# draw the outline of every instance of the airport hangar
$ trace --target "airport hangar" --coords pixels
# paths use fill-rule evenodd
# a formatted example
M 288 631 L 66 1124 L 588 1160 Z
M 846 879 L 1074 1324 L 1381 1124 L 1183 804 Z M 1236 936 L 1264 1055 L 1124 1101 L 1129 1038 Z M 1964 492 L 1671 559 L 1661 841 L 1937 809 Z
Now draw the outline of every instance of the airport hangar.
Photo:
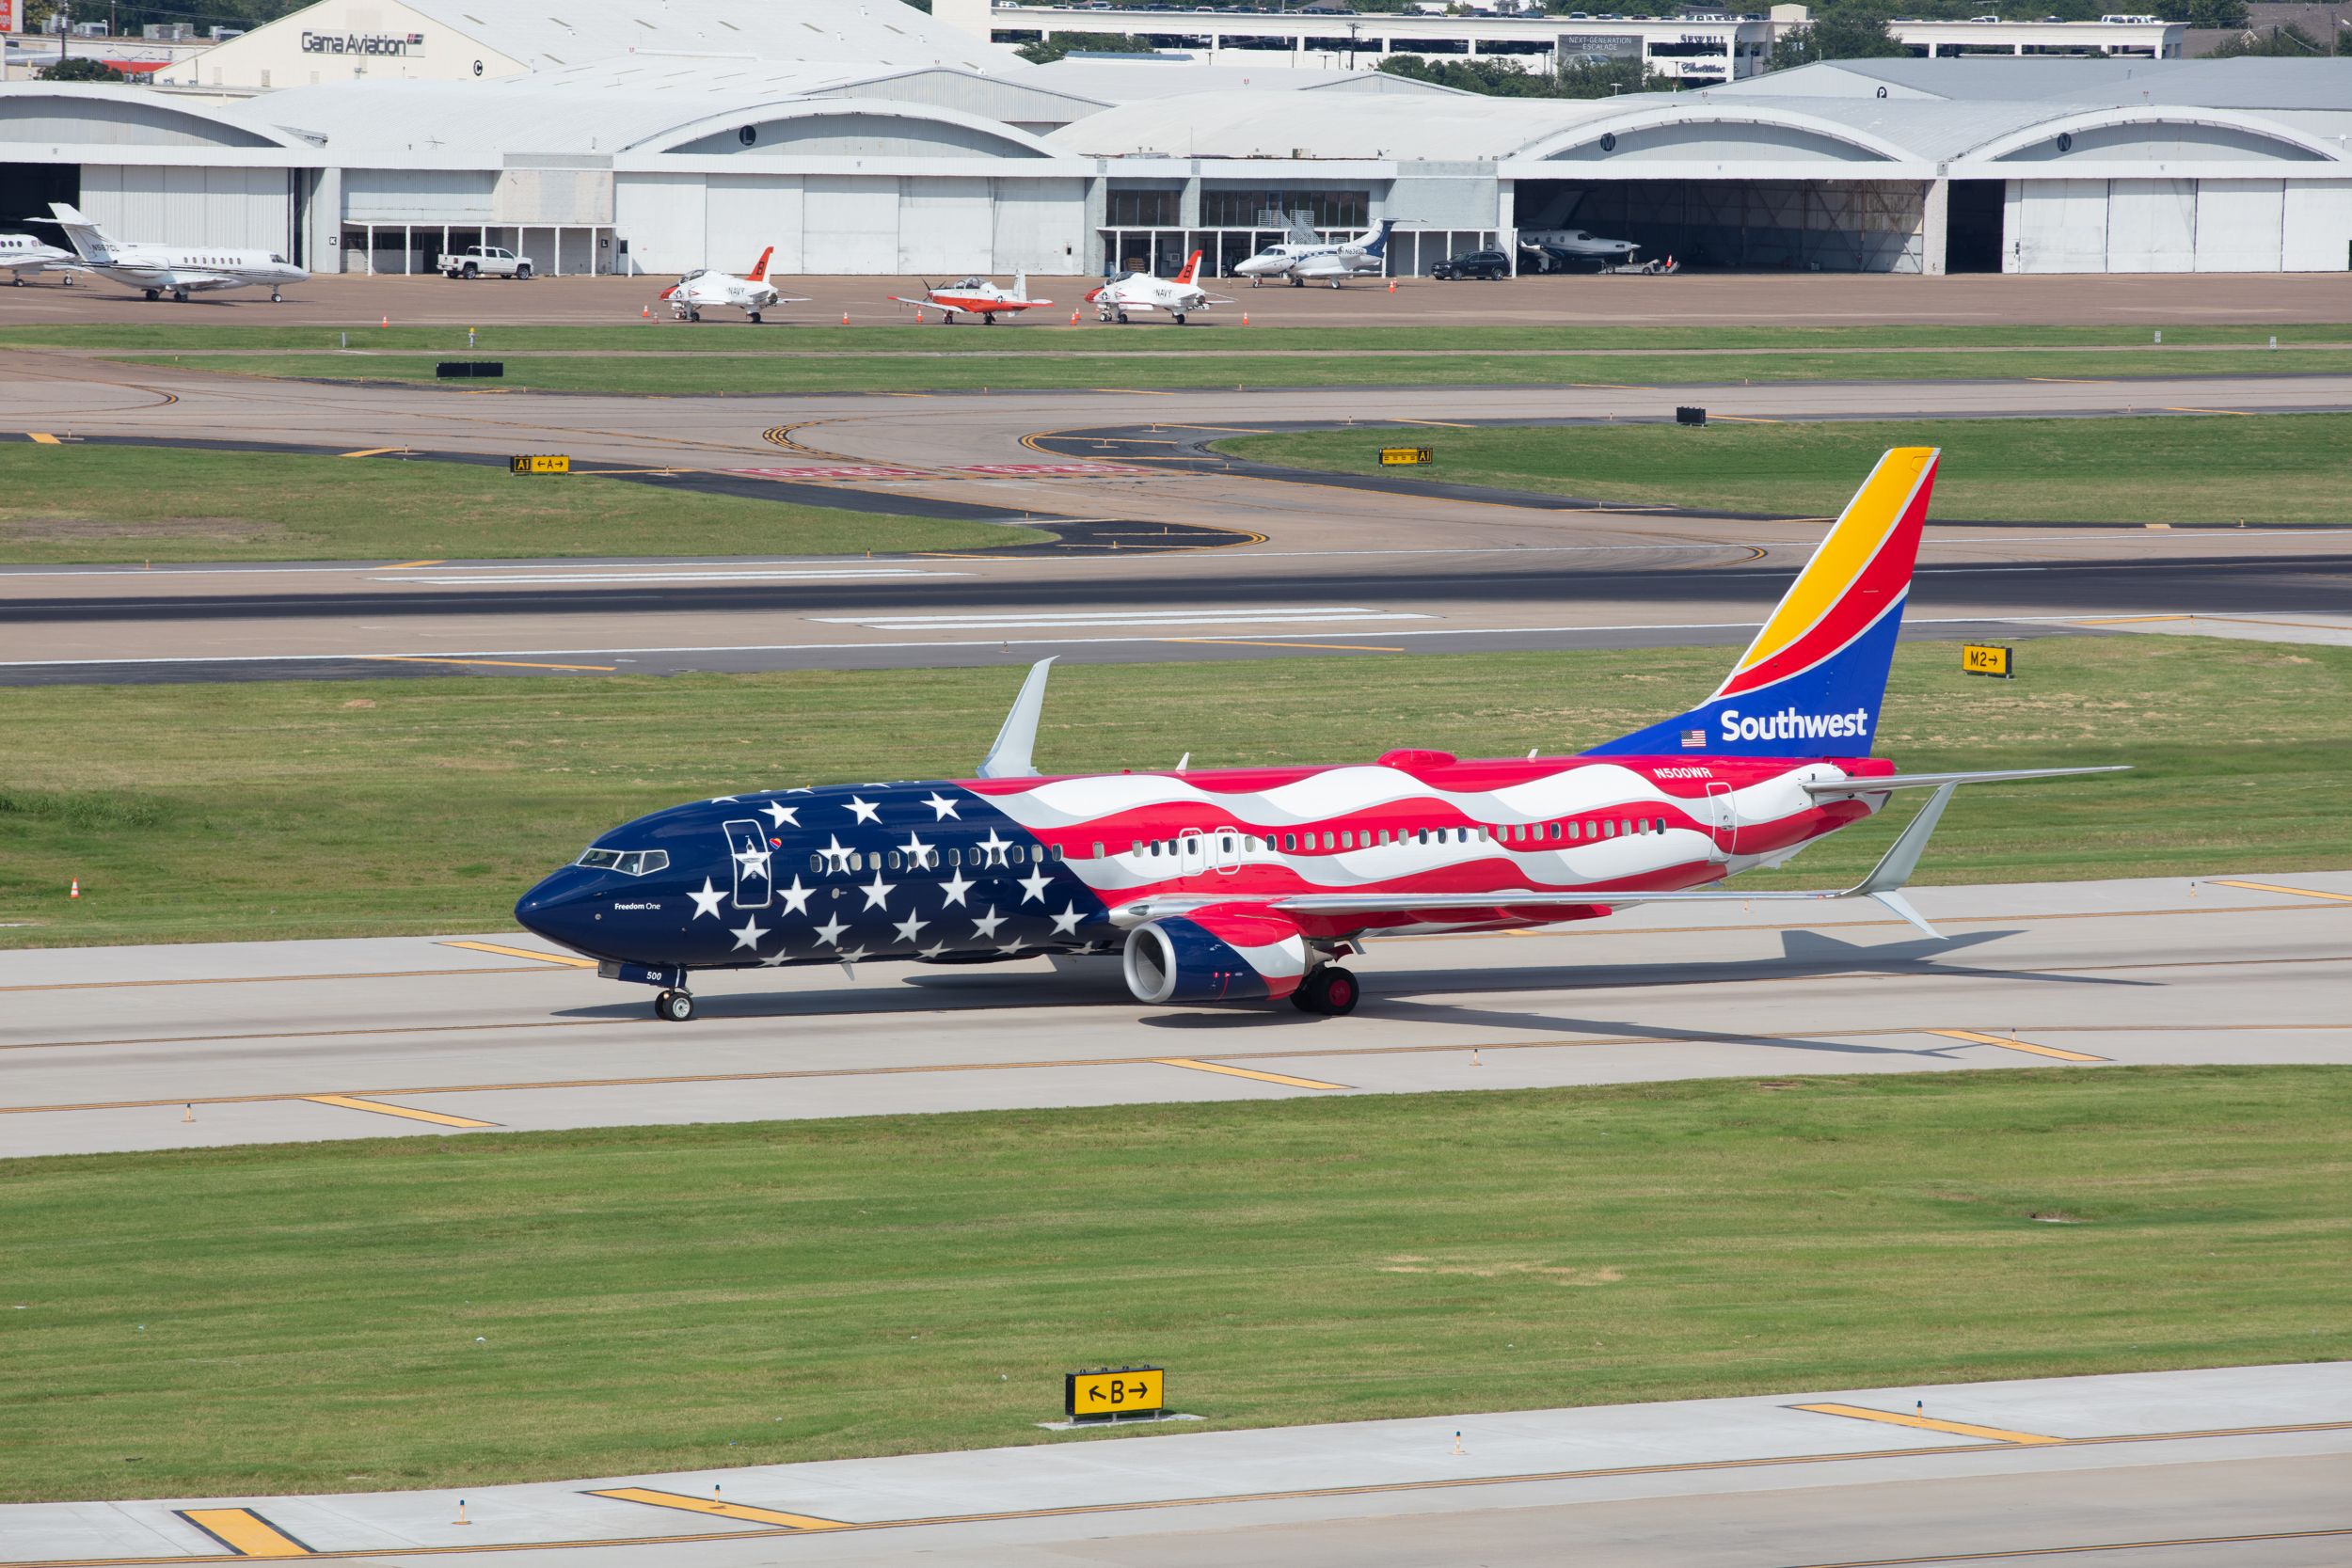
M 536 0 L 468 9 L 469 0 L 324 1 L 183 63 L 181 86 L 0 85 L 0 227 L 72 199 L 127 238 L 272 247 L 320 272 L 424 272 L 436 252 L 482 240 L 532 253 L 544 272 L 675 273 L 708 264 L 742 269 L 769 244 L 784 275 L 1090 274 L 1136 264 L 1171 272 L 1197 246 L 1220 277 L 1300 214 L 1330 234 L 1396 219 L 1391 271 L 1417 275 L 1448 253 L 1512 244 L 1518 230 L 1574 224 L 1699 264 L 1763 269 L 2073 273 L 2344 271 L 2352 255 L 2352 61 L 1963 58 L 1829 62 L 1693 91 L 1585 101 L 1481 97 L 1375 73 L 1209 65 L 1163 56 L 1037 65 L 893 0 L 846 7 L 777 0 L 752 28 L 728 0 Z M 285 87 L 287 58 L 319 60 L 318 81 Z

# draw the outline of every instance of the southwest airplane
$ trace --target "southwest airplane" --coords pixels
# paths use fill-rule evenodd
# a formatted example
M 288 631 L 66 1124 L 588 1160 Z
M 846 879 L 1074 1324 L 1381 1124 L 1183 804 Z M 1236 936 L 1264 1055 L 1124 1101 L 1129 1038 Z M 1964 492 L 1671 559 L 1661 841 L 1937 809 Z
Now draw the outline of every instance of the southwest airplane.
M 1391 750 L 1368 764 L 1041 778 L 1029 761 L 1050 659 L 1035 666 L 976 779 L 747 792 L 669 808 L 617 828 L 518 900 L 516 918 L 533 932 L 596 959 L 604 976 L 658 987 L 657 1018 L 691 1018 L 691 971 L 888 958 L 966 965 L 1040 955 L 1121 954 L 1130 992 L 1145 1004 L 1290 1000 L 1308 1013 L 1346 1014 L 1358 1004 L 1359 982 L 1340 962 L 1382 935 L 1503 930 L 1597 917 L 1634 905 L 1673 901 L 1871 897 L 1934 937 L 1900 892 L 1959 784 L 2111 770 L 2098 768 L 1904 774 L 1869 752 L 1937 464 L 1935 450 L 1886 452 L 1721 688 L 1699 706 L 1574 756 L 1471 761 L 1427 750 Z M 1897 789 L 1934 793 L 1868 876 L 1842 890 L 1740 893 L 1708 886 L 1751 868 L 1779 866 L 1815 840 L 1873 816 Z
M 267 286 L 273 302 L 281 302 L 281 286 L 308 279 L 309 272 L 273 252 L 215 246 L 185 246 L 114 241 L 72 205 L 52 202 L 52 211 L 84 267 L 112 280 L 142 291 L 147 300 L 157 300 L 167 291 L 176 301 L 185 302 L 192 293 Z

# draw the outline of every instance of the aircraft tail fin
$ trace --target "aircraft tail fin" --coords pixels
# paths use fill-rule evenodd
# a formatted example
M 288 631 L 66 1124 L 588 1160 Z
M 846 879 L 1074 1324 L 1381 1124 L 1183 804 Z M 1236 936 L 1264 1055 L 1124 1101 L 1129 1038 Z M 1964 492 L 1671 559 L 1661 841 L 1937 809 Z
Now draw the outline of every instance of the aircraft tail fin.
M 747 280 L 755 283 L 765 281 L 768 268 L 773 253 L 773 246 L 771 245 L 763 250 L 752 270 L 746 275 Z
M 1195 282 L 1197 271 L 1203 252 L 1196 248 L 1189 256 L 1184 267 L 1173 281 L 1179 284 L 1189 286 Z
M 1868 755 L 1940 456 L 1932 448 L 1900 448 L 1886 451 L 1718 690 L 1702 705 L 1593 749 L 1596 754 L 1667 755 L 1685 752 L 1754 756 L 1856 756 Z
M 1384 256 L 1386 245 L 1397 220 L 1391 218 L 1384 218 L 1378 223 L 1375 233 L 1361 246 L 1363 255 L 1377 258 Z
M 116 246 L 101 228 L 72 204 L 52 202 L 52 211 L 56 222 L 63 230 L 71 245 L 82 261 L 94 264 L 103 264 L 110 261 Z
M 1028 298 L 1027 281 L 1025 270 L 1017 272 L 1010 296 L 1014 300 L 1025 302 Z

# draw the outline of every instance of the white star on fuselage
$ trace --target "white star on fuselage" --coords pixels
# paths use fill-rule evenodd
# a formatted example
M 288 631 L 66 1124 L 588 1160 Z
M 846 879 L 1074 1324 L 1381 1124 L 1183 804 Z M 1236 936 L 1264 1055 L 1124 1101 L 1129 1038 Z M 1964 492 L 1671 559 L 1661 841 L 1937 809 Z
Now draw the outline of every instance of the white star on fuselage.
M 992 906 L 985 916 L 975 920 L 976 934 L 984 939 L 993 939 L 996 927 L 1005 923 L 1007 917 L 996 915 Z
M 983 856 L 983 864 L 990 865 L 1005 863 L 1005 853 L 1011 846 L 1010 841 L 1003 840 L 993 828 L 989 836 L 977 847 Z
M 964 905 L 969 890 L 976 884 L 962 876 L 959 868 L 940 886 L 946 903 Z
M 935 852 L 932 847 L 921 841 L 917 835 L 911 833 L 905 850 L 910 867 L 916 869 L 927 869 Z
M 829 922 L 815 928 L 815 935 L 818 941 L 827 945 L 837 945 L 842 932 L 849 927 L 835 914 Z
M 829 869 L 847 870 L 853 851 L 841 844 L 836 835 L 829 835 L 829 845 L 819 852 L 823 857 Z
M 844 805 L 859 823 L 878 821 L 879 807 L 854 796 Z
M 763 879 L 768 878 L 771 853 L 768 849 L 755 847 L 735 852 L 733 858 L 741 866 L 743 876 Z
M 901 940 L 911 943 L 916 940 L 917 932 L 930 922 L 920 917 L 919 912 L 911 912 L 907 919 L 897 924 L 894 927 L 900 935 Z
M 694 919 L 707 915 L 716 918 L 719 914 L 719 906 L 725 895 L 716 888 L 711 879 L 707 875 L 704 888 L 700 891 L 688 890 L 688 895 L 695 905 Z
M 755 917 L 748 917 L 744 927 L 735 928 L 729 933 L 736 936 L 736 948 L 751 947 L 755 950 L 758 940 L 767 933 L 767 929 L 757 924 Z
M 1059 914 L 1052 917 L 1057 934 L 1074 934 L 1077 927 L 1086 917 L 1077 911 L 1073 903 Z
M 815 890 L 803 887 L 800 879 L 796 874 L 789 888 L 777 890 L 778 895 L 784 902 L 784 913 L 803 913 L 808 899 Z
M 960 820 L 959 802 L 951 799 L 944 797 L 935 790 L 922 803 L 930 806 L 935 811 L 935 820 L 956 819 Z
M 866 897 L 866 909 L 887 909 L 886 901 L 889 894 L 895 890 L 895 884 L 886 883 L 878 869 L 873 881 L 860 888 Z
M 765 806 L 759 809 L 771 816 L 772 825 L 779 828 L 788 824 L 797 827 L 797 808 L 786 808 L 771 800 Z
M 1024 903 L 1034 899 L 1041 903 L 1044 891 L 1051 883 L 1051 879 L 1041 867 L 1034 870 L 1029 877 L 1019 879 L 1019 885 L 1024 888 Z

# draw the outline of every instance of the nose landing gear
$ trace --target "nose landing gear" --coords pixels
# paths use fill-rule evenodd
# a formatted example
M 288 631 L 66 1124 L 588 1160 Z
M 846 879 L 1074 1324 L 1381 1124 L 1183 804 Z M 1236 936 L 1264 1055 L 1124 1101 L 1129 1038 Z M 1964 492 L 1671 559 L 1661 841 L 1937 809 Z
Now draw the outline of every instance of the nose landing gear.
M 682 1022 L 691 1021 L 695 1015 L 695 1002 L 691 993 L 681 990 L 664 990 L 658 994 L 653 1003 L 655 1017 L 665 1022 Z

